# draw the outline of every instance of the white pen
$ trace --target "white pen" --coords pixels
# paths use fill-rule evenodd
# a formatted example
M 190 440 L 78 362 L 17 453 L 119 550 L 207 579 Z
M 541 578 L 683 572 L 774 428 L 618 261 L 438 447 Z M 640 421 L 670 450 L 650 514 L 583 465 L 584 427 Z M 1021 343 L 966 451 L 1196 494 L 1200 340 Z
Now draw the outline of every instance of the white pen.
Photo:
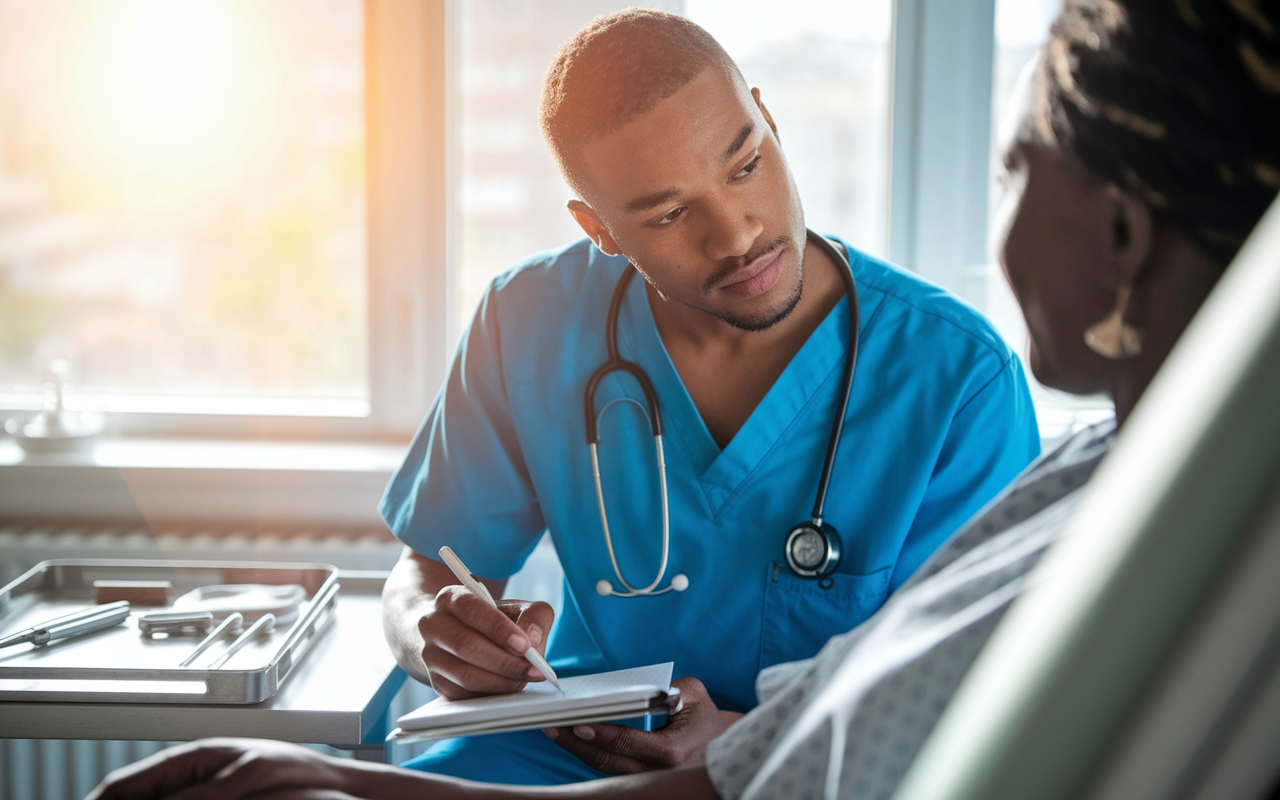
M 439 554 L 446 564 L 465 587 L 489 604 L 493 608 L 497 609 L 496 602 L 486 587 L 475 578 L 464 564 L 447 545 L 439 549 Z M 550 666 L 536 648 L 531 646 L 523 656 L 558 690 L 562 689 L 556 675 Z

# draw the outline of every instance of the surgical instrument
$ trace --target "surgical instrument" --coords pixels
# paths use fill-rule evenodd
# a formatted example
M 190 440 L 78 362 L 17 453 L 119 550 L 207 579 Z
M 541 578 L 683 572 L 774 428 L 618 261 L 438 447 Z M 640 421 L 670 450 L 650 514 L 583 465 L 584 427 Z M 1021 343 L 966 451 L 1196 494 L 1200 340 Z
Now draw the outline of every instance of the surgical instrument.
M 237 633 L 239 632 L 243 621 L 242 615 L 238 612 L 233 612 L 224 619 L 205 639 L 200 642 L 192 653 L 178 665 L 182 667 L 188 667 L 203 653 L 224 635 L 230 629 Z
M 42 646 L 54 640 L 72 637 L 116 626 L 128 618 L 131 608 L 128 601 L 119 601 L 114 603 L 94 607 L 45 621 L 25 630 L 15 633 L 0 640 L 0 648 L 25 642 L 29 642 L 36 646 Z
M 268 613 L 261 617 L 240 635 L 228 648 L 209 668 L 216 669 L 224 664 L 257 635 L 271 631 L 275 624 L 275 615 Z
M 143 636 L 153 637 L 160 632 L 171 636 L 197 634 L 207 634 L 213 625 L 214 615 L 207 611 L 158 611 L 141 615 L 138 620 L 139 630 Z

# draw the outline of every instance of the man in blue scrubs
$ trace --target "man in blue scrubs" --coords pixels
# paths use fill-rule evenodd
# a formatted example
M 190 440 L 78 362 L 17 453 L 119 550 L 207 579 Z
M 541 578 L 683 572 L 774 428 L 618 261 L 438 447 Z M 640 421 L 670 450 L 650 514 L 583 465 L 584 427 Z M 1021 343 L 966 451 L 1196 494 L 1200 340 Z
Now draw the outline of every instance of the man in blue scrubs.
M 771 664 L 813 656 L 829 638 L 865 621 L 941 542 L 1038 455 L 1038 434 L 1020 362 L 983 318 L 944 291 L 832 238 L 850 259 L 859 296 L 860 352 L 825 514 L 844 539 L 838 572 L 820 583 L 793 575 L 782 557 L 787 531 L 809 518 L 848 358 L 849 301 L 834 253 L 807 235 L 801 203 L 768 111 L 718 44 L 699 27 L 673 14 L 632 9 L 596 20 L 563 46 L 546 80 L 541 111 L 543 130 L 577 198 L 568 207 L 589 238 L 528 260 L 495 279 L 483 298 L 442 389 L 384 497 L 381 513 L 408 547 L 383 593 L 387 638 L 405 670 L 452 699 L 515 690 L 540 677 L 520 655 L 531 645 L 543 650 L 561 676 L 673 661 L 687 705 L 664 730 L 646 733 L 602 725 L 443 742 L 410 766 L 462 777 L 509 783 L 557 783 L 598 777 L 597 767 L 621 770 L 699 764 L 705 744 L 754 703 L 756 674 Z M 656 590 L 685 575 L 688 589 L 628 598 L 596 591 L 602 579 L 622 591 L 606 545 L 586 435 L 584 395 L 589 377 L 605 360 L 609 301 L 625 270 L 642 274 L 627 287 L 616 322 L 619 354 L 644 369 L 656 389 L 663 423 L 670 518 L 669 563 Z M 619 571 L 631 586 L 646 588 L 659 573 L 664 547 L 659 475 L 643 392 L 635 379 L 615 373 L 600 384 L 590 412 L 598 417 L 600 482 Z M 462 587 L 435 554 L 448 544 L 497 597 L 546 530 L 552 538 L 566 574 L 565 608 L 553 627 L 548 607 L 509 599 L 495 612 Z

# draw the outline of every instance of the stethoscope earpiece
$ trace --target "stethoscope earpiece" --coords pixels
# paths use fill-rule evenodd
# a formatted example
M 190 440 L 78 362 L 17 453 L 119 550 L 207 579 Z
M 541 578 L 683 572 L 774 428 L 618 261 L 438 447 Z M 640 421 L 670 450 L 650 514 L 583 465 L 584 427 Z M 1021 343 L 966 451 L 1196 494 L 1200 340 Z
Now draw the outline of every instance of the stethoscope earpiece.
M 626 592 L 616 592 L 611 582 L 606 579 L 599 580 L 596 585 L 596 590 L 599 595 L 605 597 L 616 595 L 620 597 L 629 597 L 664 594 L 669 591 L 682 592 L 688 589 L 690 583 L 688 577 L 682 573 L 673 576 L 668 586 L 664 589 L 653 591 L 652 587 L 648 590 L 633 590 Z

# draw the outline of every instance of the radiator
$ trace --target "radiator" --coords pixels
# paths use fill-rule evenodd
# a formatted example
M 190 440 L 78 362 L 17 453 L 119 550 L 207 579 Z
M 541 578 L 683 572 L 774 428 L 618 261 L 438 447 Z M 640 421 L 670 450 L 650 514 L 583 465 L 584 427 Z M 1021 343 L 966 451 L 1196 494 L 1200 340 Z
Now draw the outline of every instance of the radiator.
M 122 558 L 194 560 L 304 561 L 328 563 L 347 570 L 389 570 L 404 547 L 385 530 L 287 530 L 250 532 L 236 529 L 174 529 L 156 533 L 143 530 L 37 525 L 0 525 L 0 585 L 6 584 L 42 560 L 53 558 Z M 80 800 L 112 770 L 141 759 L 177 742 L 166 742 L 0 739 L 0 800 Z M 541 540 L 522 571 L 510 579 L 506 595 L 550 602 L 559 613 L 563 573 L 548 538 Z M 434 698 L 430 688 L 410 679 L 391 703 L 392 720 Z M 430 743 L 392 746 L 392 763 L 399 763 L 420 754 Z M 349 752 L 318 745 L 313 748 L 333 756 L 350 756 Z

